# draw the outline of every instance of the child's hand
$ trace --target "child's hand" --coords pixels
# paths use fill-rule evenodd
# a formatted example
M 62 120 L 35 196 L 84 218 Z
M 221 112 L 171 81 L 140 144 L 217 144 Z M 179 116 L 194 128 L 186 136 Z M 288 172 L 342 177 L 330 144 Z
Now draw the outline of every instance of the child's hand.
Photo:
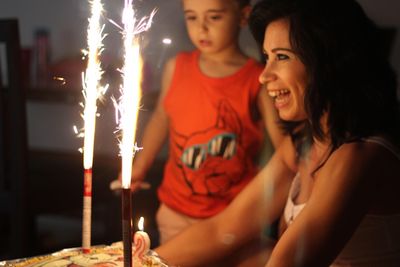
M 151 185 L 148 183 L 141 180 L 133 180 L 132 178 L 131 183 L 131 191 L 134 192 L 138 190 L 146 190 L 151 188 Z M 122 177 L 120 172 L 117 179 L 113 180 L 110 184 L 110 188 L 112 191 L 119 192 L 122 188 Z

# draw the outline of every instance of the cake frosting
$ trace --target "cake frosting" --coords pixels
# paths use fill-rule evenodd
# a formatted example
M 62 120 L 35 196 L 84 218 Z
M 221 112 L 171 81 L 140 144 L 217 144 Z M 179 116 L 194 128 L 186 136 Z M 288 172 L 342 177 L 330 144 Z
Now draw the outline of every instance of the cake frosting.
M 110 246 L 100 246 L 92 247 L 90 253 L 84 254 L 80 248 L 66 249 L 51 254 L 23 259 L 0 262 L 0 266 L 9 267 L 86 267 L 90 266 L 99 267 L 123 267 L 124 264 L 123 259 L 123 252 L 121 243 L 116 243 Z M 141 260 L 134 257 L 132 266 L 137 267 L 168 267 L 156 254 L 156 253 L 150 250 Z

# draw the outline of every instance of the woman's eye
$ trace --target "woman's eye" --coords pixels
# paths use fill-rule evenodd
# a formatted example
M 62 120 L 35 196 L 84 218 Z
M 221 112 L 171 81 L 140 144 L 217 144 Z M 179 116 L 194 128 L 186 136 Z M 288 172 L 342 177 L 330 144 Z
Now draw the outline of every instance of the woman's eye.
M 277 60 L 285 60 L 290 58 L 287 56 L 288 55 L 283 54 L 277 54 Z

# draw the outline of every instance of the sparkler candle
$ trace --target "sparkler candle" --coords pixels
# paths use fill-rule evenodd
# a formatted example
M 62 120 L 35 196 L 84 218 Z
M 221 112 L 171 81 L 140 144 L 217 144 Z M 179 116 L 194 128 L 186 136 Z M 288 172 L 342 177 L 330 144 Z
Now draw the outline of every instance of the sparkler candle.
M 95 124 L 97 109 L 96 103 L 98 98 L 106 91 L 107 87 L 103 87 L 99 85 L 102 74 L 99 58 L 102 51 L 103 27 L 99 23 L 102 11 L 102 5 L 100 0 L 90 0 L 91 10 L 91 15 L 87 32 L 88 51 L 85 51 L 88 61 L 86 71 L 83 76 L 83 93 L 85 101 L 83 117 L 85 126 L 84 127 L 84 146 L 83 150 L 84 180 L 83 207 L 82 238 L 82 248 L 84 253 L 90 252 L 91 240 L 91 213 L 92 191 L 92 176 L 93 154 L 95 130 Z
M 150 247 L 150 239 L 147 233 L 143 231 L 144 227 L 144 218 L 140 217 L 138 224 L 139 231 L 135 232 L 134 237 L 135 250 L 134 251 L 133 256 L 138 259 L 143 260 L 143 256 L 149 251 Z
M 131 201 L 131 193 L 130 188 L 123 188 L 122 191 L 122 217 L 123 245 L 124 267 L 131 267 L 132 265 L 132 223 L 131 208 L 132 208 Z
M 124 267 L 132 266 L 132 244 L 131 201 L 131 193 L 130 189 L 131 183 L 132 163 L 134 155 L 139 149 L 135 144 L 136 125 L 139 109 L 141 94 L 140 86 L 141 84 L 142 62 L 140 54 L 139 40 L 137 34 L 148 29 L 151 25 L 151 21 L 154 11 L 148 21 L 144 18 L 136 23 L 133 5 L 133 0 L 125 0 L 122 18 L 123 27 L 124 63 L 122 70 L 123 83 L 120 89 L 121 95 L 118 103 L 116 103 L 117 113 L 118 130 L 122 131 L 122 139 L 120 143 L 120 148 L 122 160 L 122 219 L 123 235 Z

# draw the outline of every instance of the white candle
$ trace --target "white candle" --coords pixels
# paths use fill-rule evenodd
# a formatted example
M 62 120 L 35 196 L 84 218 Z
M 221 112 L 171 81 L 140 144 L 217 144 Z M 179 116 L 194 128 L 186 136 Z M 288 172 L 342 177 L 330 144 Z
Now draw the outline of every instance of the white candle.
M 144 218 L 140 217 L 138 225 L 139 231 L 136 231 L 134 235 L 134 245 L 135 245 L 133 253 L 134 258 L 138 258 L 143 261 L 143 257 L 150 249 L 150 239 L 147 233 L 143 231 Z

